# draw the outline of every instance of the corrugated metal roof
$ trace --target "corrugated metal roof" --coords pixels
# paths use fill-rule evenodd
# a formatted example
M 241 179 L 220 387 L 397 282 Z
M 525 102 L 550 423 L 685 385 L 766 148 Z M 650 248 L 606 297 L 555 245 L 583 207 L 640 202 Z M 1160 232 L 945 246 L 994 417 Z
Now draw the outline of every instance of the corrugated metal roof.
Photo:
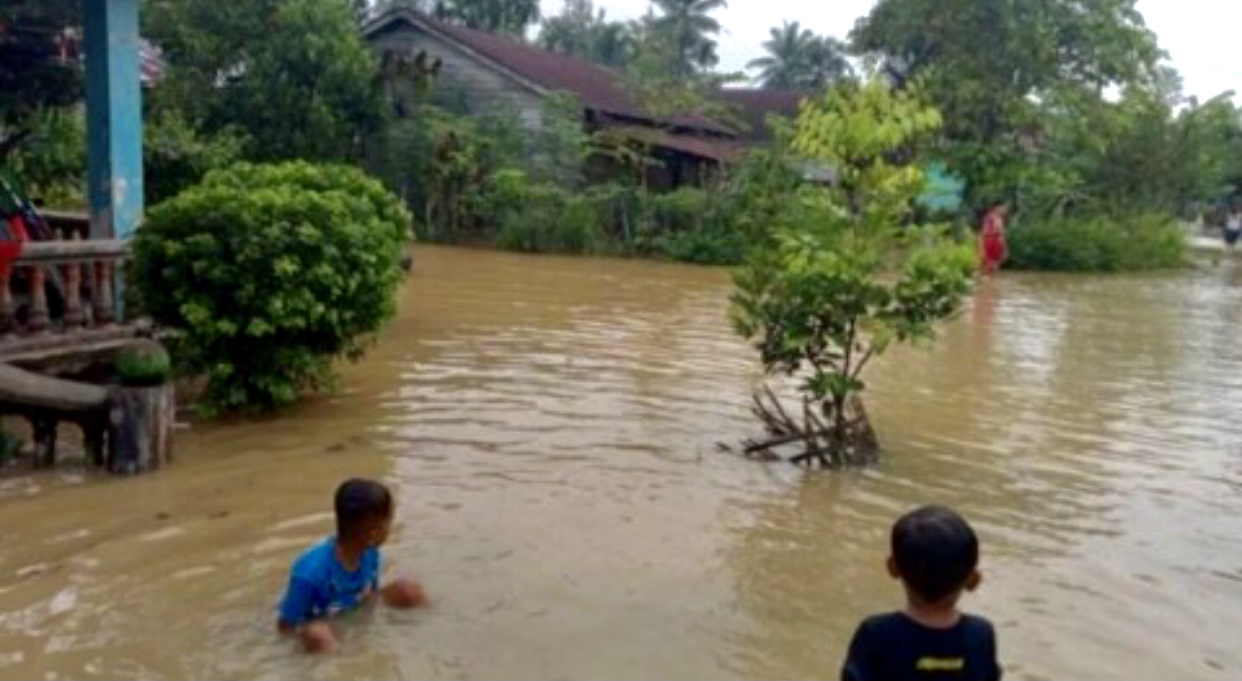
M 653 122 L 658 125 L 689 128 L 731 136 L 736 132 L 709 118 L 693 115 L 659 117 L 651 115 L 641 104 L 637 95 L 620 74 L 585 60 L 545 50 L 509 37 L 492 34 L 437 20 L 409 9 L 395 8 L 370 21 L 363 29 L 365 36 L 370 37 L 390 27 L 396 22 L 405 22 L 445 37 L 532 85 L 547 91 L 563 91 L 577 96 L 584 107 L 613 116 Z
M 610 134 L 615 134 L 655 147 L 671 150 L 704 159 L 725 163 L 736 161 L 745 152 L 745 148 L 738 140 L 682 134 L 673 134 L 658 128 L 632 125 L 630 126 L 611 126 L 608 130 Z

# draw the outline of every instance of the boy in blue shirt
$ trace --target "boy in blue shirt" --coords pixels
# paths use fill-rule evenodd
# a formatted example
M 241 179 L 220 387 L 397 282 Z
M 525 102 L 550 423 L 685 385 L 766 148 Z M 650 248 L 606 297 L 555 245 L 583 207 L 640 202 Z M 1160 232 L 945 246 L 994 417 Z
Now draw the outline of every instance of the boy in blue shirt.
M 282 633 L 296 634 L 309 653 L 328 653 L 335 648 L 335 637 L 327 621 L 331 616 L 358 608 L 378 596 L 389 607 L 406 608 L 418 607 L 426 603 L 425 593 L 418 583 L 409 579 L 401 579 L 381 588 L 379 582 L 381 556 L 379 550 L 389 537 L 394 509 L 394 501 L 388 489 L 380 483 L 352 478 L 339 486 L 335 495 L 336 534 L 306 551 L 293 563 L 289 585 L 279 607 L 278 627 Z
M 1002 673 L 997 660 L 994 628 L 986 619 L 958 612 L 957 603 L 963 592 L 976 590 L 982 579 L 977 569 L 979 550 L 977 536 L 965 520 L 949 508 L 923 507 L 899 519 L 892 529 L 888 572 L 904 584 L 908 602 L 904 611 L 870 617 L 861 624 L 853 637 L 842 673 L 842 681 L 999 681 Z

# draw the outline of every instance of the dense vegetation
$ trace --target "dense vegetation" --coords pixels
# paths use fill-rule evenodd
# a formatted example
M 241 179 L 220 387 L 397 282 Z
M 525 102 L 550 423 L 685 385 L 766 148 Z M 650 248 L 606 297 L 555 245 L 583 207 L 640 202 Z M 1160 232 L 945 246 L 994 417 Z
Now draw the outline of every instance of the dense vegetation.
M 182 365 L 207 377 L 206 405 L 223 410 L 270 408 L 289 404 L 305 391 L 323 387 L 331 379 L 331 361 L 342 356 L 356 356 L 368 335 L 374 333 L 394 312 L 395 289 L 400 278 L 399 253 L 411 227 L 409 214 L 396 198 L 355 168 L 295 163 L 276 165 L 238 165 L 209 174 L 204 182 L 153 208 L 135 240 L 133 278 L 144 310 L 158 321 L 185 332 L 178 345 Z
M 413 231 L 422 239 L 454 243 L 490 243 L 523 251 L 621 254 L 736 265 L 789 229 L 789 209 L 813 193 L 841 190 L 802 186 L 807 162 L 836 163 L 805 143 L 805 129 L 779 123 L 770 141 L 720 169 L 701 185 L 657 192 L 646 178 L 658 163 L 653 149 L 638 141 L 585 131 L 580 108 L 570 99 L 549 98 L 540 126 L 525 130 L 511 111 L 470 111 L 458 94 L 439 84 L 435 65 L 402 55 L 372 53 L 357 27 L 389 6 L 401 5 L 594 61 L 622 73 L 653 118 L 692 113 L 731 123 L 734 114 L 712 92 L 739 76 L 718 71 L 721 0 L 651 0 L 648 14 L 634 21 L 613 20 L 591 0 L 566 0 L 561 12 L 542 18 L 535 0 L 142 0 L 143 34 L 164 49 L 165 78 L 146 92 L 146 185 L 153 224 L 186 223 L 190 203 L 223 191 L 247 205 L 266 195 L 270 214 L 289 209 L 289 194 L 336 192 L 281 181 L 278 202 L 260 188 L 225 187 L 202 178 L 237 163 L 306 161 L 362 168 L 378 179 L 413 215 Z M 858 93 L 858 77 L 878 70 L 897 99 L 907 95 L 941 112 L 942 126 L 914 144 L 896 144 L 884 157 L 893 168 L 936 161 L 965 186 L 961 210 L 937 216 L 962 228 L 976 225 L 981 210 L 1003 200 L 1012 206 L 1010 266 L 1041 269 L 1118 270 L 1173 266 L 1183 257 L 1173 222 L 1236 199 L 1242 186 L 1242 114 L 1227 95 L 1202 102 L 1183 95 L 1179 78 L 1131 0 L 1100 2 L 983 3 L 967 0 L 880 0 L 842 41 L 791 22 L 774 28 L 749 70 L 760 87 L 801 92 L 822 108 Z M 57 205 L 81 205 L 84 167 L 80 69 L 55 57 L 62 29 L 81 24 L 78 0 L 16 0 L 0 11 L 0 25 L 35 26 L 36 32 L 0 31 L 0 163 L 33 193 Z M 281 403 L 289 391 L 250 387 L 223 405 Z M 406 216 L 375 216 L 376 223 L 405 225 Z M 282 384 L 313 383 L 311 370 Z M 247 225 L 255 217 L 229 214 Z
M 1177 268 L 1185 262 L 1186 242 L 1184 231 L 1170 218 L 1157 214 L 1146 214 L 1123 219 L 1113 219 L 1102 217 L 1052 218 L 1032 224 L 1027 224 L 1011 232 L 1009 243 L 1009 266 L 1015 269 L 1090 272 L 1109 272 Z

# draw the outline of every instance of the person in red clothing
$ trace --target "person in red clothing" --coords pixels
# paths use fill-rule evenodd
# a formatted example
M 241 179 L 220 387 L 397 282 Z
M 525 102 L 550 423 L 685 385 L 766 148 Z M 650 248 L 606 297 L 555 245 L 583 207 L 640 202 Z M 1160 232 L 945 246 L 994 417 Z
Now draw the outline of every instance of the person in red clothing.
M 1008 211 L 1008 206 L 1002 203 L 995 206 L 987 212 L 984 216 L 979 238 L 980 271 L 984 274 L 991 274 L 997 271 L 1007 258 L 1008 253 L 1005 235 L 1005 221 Z

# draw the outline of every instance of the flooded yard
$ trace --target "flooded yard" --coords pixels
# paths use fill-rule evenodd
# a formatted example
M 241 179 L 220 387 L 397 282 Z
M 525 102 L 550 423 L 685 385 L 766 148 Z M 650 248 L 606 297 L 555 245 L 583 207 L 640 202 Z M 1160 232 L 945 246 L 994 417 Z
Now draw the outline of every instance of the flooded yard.
M 867 400 L 886 450 L 881 465 L 867 471 L 809 475 L 785 465 L 762 465 L 715 451 L 755 432 L 747 401 L 759 377 L 754 355 L 729 327 L 726 271 L 639 262 L 534 257 L 424 247 L 404 291 L 400 316 L 362 363 L 344 368 L 339 392 L 260 422 L 201 424 L 179 434 L 176 464 L 163 473 L 131 480 L 84 477 L 71 471 L 0 482 L 0 678 L 359 678 L 670 679 L 835 677 L 854 625 L 866 614 L 900 606 L 901 590 L 883 571 L 889 525 L 901 512 L 927 502 L 955 505 L 976 525 L 983 542 L 984 586 L 964 604 L 996 622 L 1007 679 L 1229 679 L 1242 672 L 1242 304 L 1242 267 L 1235 263 L 1176 274 L 1128 277 L 1006 276 L 983 284 L 974 305 L 929 348 L 901 348 L 875 365 Z M 410 571 L 425 581 L 435 604 L 427 611 L 358 613 L 342 622 L 343 650 L 327 660 L 303 657 L 274 633 L 274 608 L 294 555 L 331 530 L 331 494 L 343 477 L 382 478 L 398 494 L 397 531 L 385 553 L 391 572 Z

